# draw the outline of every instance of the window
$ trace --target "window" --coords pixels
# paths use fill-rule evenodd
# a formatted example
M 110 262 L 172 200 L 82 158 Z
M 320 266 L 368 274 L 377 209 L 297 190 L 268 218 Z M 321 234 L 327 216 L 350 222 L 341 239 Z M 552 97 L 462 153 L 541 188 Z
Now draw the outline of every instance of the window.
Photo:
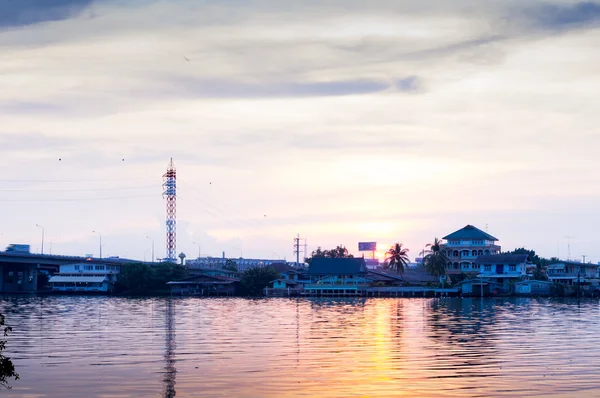
M 510 265 L 509 267 L 509 271 L 512 272 L 516 272 L 517 270 L 517 269 L 516 265 Z
M 95 268 L 95 270 L 104 270 L 104 266 L 102 265 L 96 265 Z
M 75 265 L 74 268 L 75 270 L 79 270 L 80 268 L 80 266 L 79 265 Z
M 485 265 L 484 267 L 484 271 L 489 272 L 491 272 L 491 265 Z

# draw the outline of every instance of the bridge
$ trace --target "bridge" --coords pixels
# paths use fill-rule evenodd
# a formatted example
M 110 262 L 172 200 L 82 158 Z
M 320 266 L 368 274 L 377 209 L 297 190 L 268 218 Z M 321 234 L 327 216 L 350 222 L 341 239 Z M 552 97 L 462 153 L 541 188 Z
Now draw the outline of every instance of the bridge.
M 35 293 L 37 290 L 37 275 L 40 270 L 45 270 L 52 274 L 58 272 L 60 265 L 82 263 L 112 265 L 121 265 L 134 262 L 138 263 L 141 261 L 121 258 L 100 258 L 57 255 L 35 254 L 27 252 L 9 251 L 0 252 L 0 293 Z

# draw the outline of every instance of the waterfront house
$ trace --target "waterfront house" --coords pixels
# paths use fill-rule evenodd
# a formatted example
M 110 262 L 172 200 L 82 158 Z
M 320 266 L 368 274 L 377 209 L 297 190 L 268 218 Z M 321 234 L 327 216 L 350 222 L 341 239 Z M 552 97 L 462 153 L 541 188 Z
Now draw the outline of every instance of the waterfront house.
M 356 294 L 359 288 L 367 286 L 371 281 L 367 276 L 367 269 L 363 258 L 312 258 L 307 275 L 308 281 L 304 288 L 309 294 L 315 293 L 324 294 Z
M 120 265 L 94 264 L 79 263 L 79 264 L 60 265 L 58 274 L 56 274 L 49 279 L 49 283 L 55 292 L 97 292 L 106 293 L 112 291 L 120 272 Z
M 366 278 L 372 282 L 370 283 L 382 284 L 388 286 L 401 286 L 405 280 L 403 274 L 399 274 L 395 272 L 388 270 L 385 271 L 381 270 L 368 269 L 367 272 Z
M 222 276 L 201 274 L 199 275 L 192 276 L 179 281 L 170 281 L 166 283 L 170 288 L 172 295 L 192 295 L 207 296 L 214 295 L 218 296 L 225 295 L 223 296 L 235 295 L 239 286 L 239 279 Z
M 561 262 L 555 263 L 548 265 L 547 270 L 548 279 L 553 282 L 557 282 L 563 284 L 571 286 L 578 283 L 583 284 L 594 284 L 600 278 L 599 271 L 600 266 L 597 264 L 568 261 L 563 261 Z
M 506 293 L 511 292 L 511 285 L 523 279 L 527 274 L 527 268 L 531 263 L 527 254 L 498 254 L 494 255 L 486 255 L 480 256 L 476 259 L 475 264 L 478 268 L 480 277 L 491 281 L 503 286 L 502 290 Z
M 534 280 L 525 280 L 514 283 L 515 293 L 519 295 L 550 295 L 552 290 L 553 283 L 548 281 Z
M 463 228 L 443 237 L 444 243 L 440 246 L 441 252 L 445 254 L 448 260 L 447 267 L 447 274 L 475 273 L 479 273 L 479 266 L 474 262 L 478 257 L 484 255 L 492 255 L 500 253 L 501 247 L 495 243 L 499 240 L 491 235 L 471 225 L 468 225 Z

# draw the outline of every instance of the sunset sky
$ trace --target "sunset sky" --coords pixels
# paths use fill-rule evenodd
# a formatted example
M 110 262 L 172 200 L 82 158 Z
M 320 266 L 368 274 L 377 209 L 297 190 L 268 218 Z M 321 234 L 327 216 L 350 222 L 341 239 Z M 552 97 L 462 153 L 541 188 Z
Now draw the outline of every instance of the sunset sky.
M 40 252 L 41 224 L 45 229 L 45 252 L 98 255 L 98 230 L 103 235 L 103 254 L 151 260 L 151 238 L 155 240 L 155 257 L 165 256 L 162 175 L 172 157 L 178 171 L 178 253 L 214 255 L 292 259 L 293 237 L 307 238 L 309 250 L 343 244 L 356 254 L 358 241 L 404 242 L 413 259 L 426 244 L 471 223 L 497 237 L 504 250 L 524 246 L 546 256 L 573 257 L 600 262 L 600 130 L 600 2 L 549 1 L 405 1 L 393 0 L 293 1 L 0 0 L 0 220 L 0 248 L 10 243 L 29 243 Z

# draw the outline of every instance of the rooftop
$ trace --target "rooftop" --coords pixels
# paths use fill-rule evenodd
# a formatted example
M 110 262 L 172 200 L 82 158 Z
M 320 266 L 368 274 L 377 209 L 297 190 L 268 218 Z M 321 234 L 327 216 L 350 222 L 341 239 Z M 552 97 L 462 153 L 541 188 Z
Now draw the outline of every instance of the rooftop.
M 465 227 L 450 234 L 442 238 L 448 240 L 479 240 L 498 241 L 498 239 L 487 233 L 471 225 L 466 225 Z
M 529 261 L 529 256 L 526 254 L 498 254 L 496 255 L 482 255 L 478 257 L 475 261 L 476 264 L 521 264 Z
M 312 259 L 308 273 L 311 275 L 338 275 L 364 273 L 368 272 L 363 258 L 324 258 L 318 257 Z

